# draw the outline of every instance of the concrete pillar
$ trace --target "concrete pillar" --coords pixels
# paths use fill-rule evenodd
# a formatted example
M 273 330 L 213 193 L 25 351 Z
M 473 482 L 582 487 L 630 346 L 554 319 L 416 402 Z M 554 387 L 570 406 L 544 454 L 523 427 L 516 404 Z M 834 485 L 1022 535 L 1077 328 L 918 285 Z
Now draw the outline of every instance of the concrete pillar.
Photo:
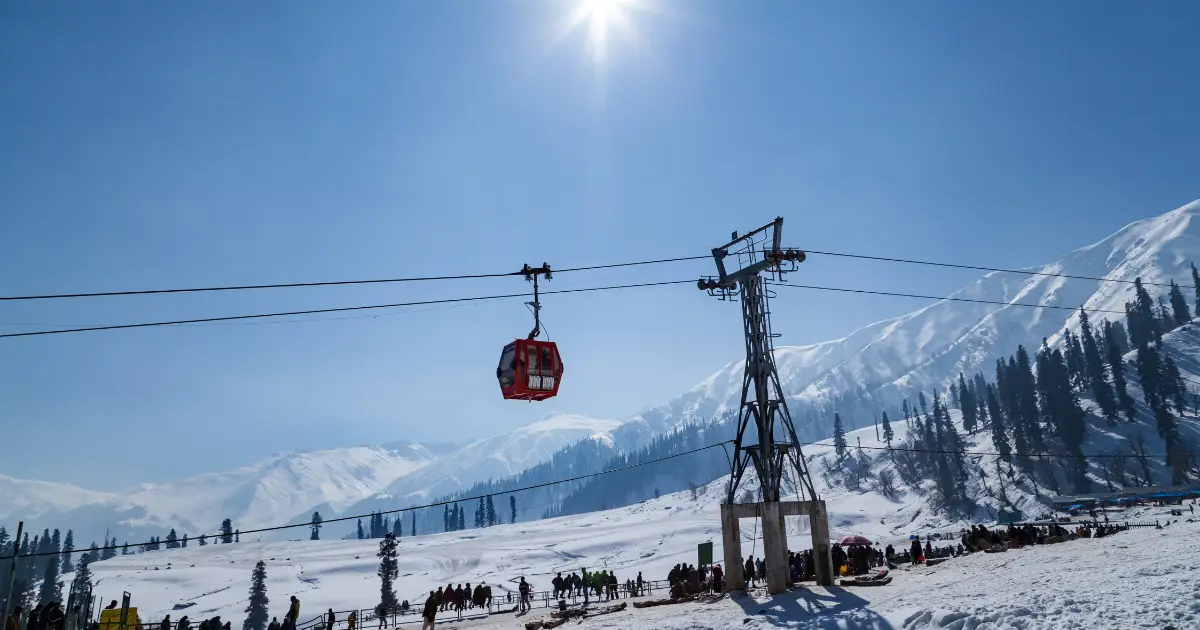
M 722 504 L 720 508 L 722 527 L 724 567 L 724 573 L 727 590 L 732 591 L 744 591 L 744 575 L 741 556 L 740 525 L 733 506 L 728 504 Z
M 809 515 L 813 554 L 815 566 L 816 580 L 819 585 L 830 586 L 834 584 L 834 576 L 830 550 L 829 525 L 826 505 L 823 500 L 809 502 L 811 506 Z
M 768 593 L 772 595 L 785 592 L 790 584 L 789 568 L 787 562 L 787 546 L 786 533 L 782 526 L 783 521 L 779 502 L 765 502 L 761 504 L 764 559 L 766 564 Z

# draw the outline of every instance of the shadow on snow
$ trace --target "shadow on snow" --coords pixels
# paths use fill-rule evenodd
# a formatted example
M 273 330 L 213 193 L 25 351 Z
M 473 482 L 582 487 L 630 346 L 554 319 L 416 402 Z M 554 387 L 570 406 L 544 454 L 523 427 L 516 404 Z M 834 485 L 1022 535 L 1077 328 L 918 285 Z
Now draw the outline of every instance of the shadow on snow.
M 822 630 L 894 630 L 893 626 L 881 616 L 868 608 L 868 601 L 848 590 L 835 586 L 823 588 L 798 588 L 760 601 L 746 596 L 733 598 L 748 615 L 761 617 L 774 626 Z

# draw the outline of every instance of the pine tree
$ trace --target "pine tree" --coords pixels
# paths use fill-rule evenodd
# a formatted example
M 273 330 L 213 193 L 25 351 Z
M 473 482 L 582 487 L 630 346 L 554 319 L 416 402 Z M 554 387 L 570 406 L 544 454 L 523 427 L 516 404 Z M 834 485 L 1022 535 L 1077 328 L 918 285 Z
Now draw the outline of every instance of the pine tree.
M 410 536 L 416 536 L 416 514 L 417 513 L 413 512 L 411 518 L 410 532 Z
M 1172 310 L 1172 315 L 1174 322 L 1174 327 L 1182 326 L 1191 320 L 1191 314 L 1189 311 L 1187 303 L 1182 294 L 1179 286 L 1171 279 L 1169 298 Z
M 234 542 L 240 542 L 240 530 L 235 530 L 234 535 Z
M 127 541 L 123 544 L 122 551 L 122 555 L 130 555 L 130 551 L 129 546 Z
M 1078 338 L 1067 328 L 1064 332 L 1064 342 L 1066 367 L 1071 385 L 1078 391 L 1083 390 L 1087 376 L 1082 348 Z
M 1118 330 L 1116 325 L 1105 321 L 1104 328 L 1106 356 L 1113 379 L 1113 387 L 1116 395 L 1118 408 L 1123 412 L 1129 422 L 1133 422 L 1135 415 L 1134 401 L 1127 391 L 1127 382 L 1125 377 L 1123 355 L 1119 338 L 1121 334 Z
M 458 512 L 457 529 L 461 531 L 466 529 L 465 524 L 465 510 L 460 506 L 456 503 L 456 508 Z
M 977 404 L 977 418 L 978 424 L 982 429 L 988 425 L 989 417 L 987 402 L 986 398 L 987 394 L 988 385 L 982 373 L 976 373 L 970 383 L 972 396 Z
M 71 588 L 72 591 L 70 597 L 75 602 L 86 602 L 91 590 L 92 582 L 93 577 L 89 566 L 90 560 L 85 553 L 80 559 Z
M 357 539 L 362 540 L 366 538 L 362 523 L 361 518 L 357 520 Z
M 1085 414 L 1080 405 L 1078 398 L 1066 375 L 1065 359 L 1060 350 L 1055 349 L 1050 358 L 1055 380 L 1053 391 L 1053 406 L 1060 437 L 1069 456 L 1067 464 L 1072 473 L 1072 482 L 1077 492 L 1089 492 L 1091 484 L 1087 474 L 1087 462 L 1082 453 L 1082 445 L 1086 428 Z
M 189 536 L 185 533 L 182 538 L 180 542 L 181 542 L 181 548 L 186 548 L 189 540 Z
M 231 519 L 223 519 L 220 530 L 221 532 L 221 543 L 228 544 L 233 542 L 233 528 Z
M 49 529 L 44 529 L 42 536 L 35 536 L 35 543 L 33 546 L 35 553 L 39 555 L 31 559 L 31 566 L 30 570 L 31 582 L 41 577 L 45 570 L 45 566 L 50 560 L 50 556 L 40 555 L 51 553 L 51 538 Z
M 75 548 L 74 541 L 73 530 L 68 529 L 63 542 L 62 552 L 63 551 L 61 570 L 61 574 L 65 574 L 74 572 L 74 568 L 71 557 Z
M 444 508 L 444 532 L 448 532 L 451 531 L 449 506 L 447 504 Z
M 1126 315 L 1126 321 L 1128 329 L 1129 340 L 1133 348 L 1139 348 L 1148 344 L 1147 339 L 1146 328 L 1143 324 L 1133 302 L 1126 302 L 1124 306 Z
M 1023 346 L 1018 346 L 1016 369 L 1017 392 L 1024 432 L 1027 439 L 1029 448 L 1038 452 L 1042 452 L 1046 450 L 1041 428 L 1039 424 L 1039 411 L 1037 405 L 1036 386 L 1028 354 Z
M 517 513 L 516 504 L 516 500 L 514 495 L 510 495 L 510 507 L 511 515 L 510 524 L 515 524 Z
M 991 419 L 991 425 L 993 445 L 1000 454 L 1000 458 L 1004 461 L 1011 464 L 1011 449 L 1005 431 L 1005 424 L 996 393 L 995 387 L 988 385 L 986 394 L 987 405 Z
M 1143 346 L 1137 350 L 1136 359 L 1136 364 L 1145 402 L 1152 410 L 1157 408 L 1160 404 L 1160 395 L 1162 390 L 1160 380 L 1162 373 L 1158 351 L 1148 346 Z
M 51 557 L 51 561 L 46 563 L 39 593 L 38 601 L 42 604 L 61 601 L 62 597 L 62 583 L 59 579 L 59 572 L 60 564 L 55 557 Z
M 889 449 L 891 448 L 894 435 L 894 433 L 890 423 L 886 409 L 882 413 L 881 423 L 882 425 L 884 439 Z
M 402 534 L 403 526 L 402 528 L 403 521 L 402 514 L 399 514 L 393 523 L 392 528 L 391 534 L 398 539 L 402 538 L 403 532 Z
M 1040 421 L 1046 428 L 1050 436 L 1058 435 L 1057 417 L 1053 403 L 1055 382 L 1057 375 L 1052 372 L 1053 368 L 1050 363 L 1051 352 L 1048 347 L 1047 340 L 1043 338 L 1041 347 L 1036 356 L 1036 388 Z
M 492 496 L 488 494 L 486 503 L 487 521 L 489 526 L 494 526 L 497 522 L 497 516 Z
M 480 496 L 475 515 L 475 524 L 476 528 L 480 528 L 484 526 L 486 522 L 486 505 L 484 497 Z
M 1137 316 L 1138 325 L 1142 331 L 1141 337 L 1142 345 L 1146 345 L 1152 340 L 1156 343 L 1161 343 L 1162 330 L 1159 325 L 1158 318 L 1155 313 L 1154 302 L 1142 284 L 1139 276 L 1135 280 L 1135 294 L 1134 311 Z M 1135 347 L 1140 347 L 1136 340 Z
M 1125 326 L 1121 321 L 1111 322 L 1113 334 L 1121 355 L 1125 355 L 1132 350 L 1130 339 Z
M 1163 353 L 1162 372 L 1160 379 L 1162 396 L 1164 404 L 1173 403 L 1176 409 L 1176 413 L 1182 415 L 1186 404 L 1186 386 L 1176 364 L 1169 354 L 1164 349 Z
M 175 529 L 173 527 L 169 532 L 166 539 L 166 548 L 169 549 L 179 548 L 178 536 Z
M 1103 415 L 1111 425 L 1117 422 L 1117 403 L 1107 379 L 1107 368 L 1101 353 L 1099 340 L 1093 332 L 1086 311 L 1080 308 L 1081 335 L 1087 384 Z
M 199 537 L 199 543 L 197 543 L 201 546 L 204 546 L 208 544 L 207 541 L 207 535 L 202 533 Z
M 377 555 L 380 559 L 380 563 L 377 573 L 381 580 L 381 602 L 387 609 L 394 609 L 398 603 L 394 588 L 394 580 L 399 576 L 397 554 L 397 545 L 395 537 L 389 533 L 380 543 Z
M 1194 264 L 1191 264 L 1191 271 L 1195 296 L 1195 305 L 1196 303 L 1195 312 L 1200 315 L 1200 274 Z
M 834 446 L 837 462 L 839 465 L 843 463 L 846 457 L 848 448 L 844 429 L 839 413 L 835 412 L 834 417 L 833 434 Z
M 947 452 L 949 448 L 944 425 L 942 421 L 943 410 L 939 396 L 935 390 L 933 398 L 933 411 L 926 424 L 927 430 L 932 433 L 933 443 L 928 447 L 930 456 L 933 460 L 933 468 L 936 474 L 935 481 L 943 502 L 948 507 L 952 507 L 956 500 L 957 494 Z
M 960 408 L 962 412 L 963 420 L 963 429 L 970 433 L 974 433 L 977 426 L 977 406 L 968 386 L 963 373 L 960 371 L 957 387 L 959 391 Z
M 319 534 L 322 527 L 323 520 L 318 511 L 314 511 L 310 520 L 310 540 L 319 540 Z
M 266 568 L 264 560 L 258 560 L 253 570 L 251 584 L 249 591 L 249 601 L 245 611 L 247 616 L 243 623 L 243 630 L 263 630 L 267 627 L 269 615 L 268 609 L 269 601 L 266 584 Z

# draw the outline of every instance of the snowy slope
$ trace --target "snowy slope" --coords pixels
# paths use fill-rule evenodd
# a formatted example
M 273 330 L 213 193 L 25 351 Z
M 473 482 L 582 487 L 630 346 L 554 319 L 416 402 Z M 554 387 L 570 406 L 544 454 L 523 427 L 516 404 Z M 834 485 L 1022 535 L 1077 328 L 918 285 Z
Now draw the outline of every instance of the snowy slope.
M 622 426 L 620 421 L 598 419 L 566 414 L 550 414 L 541 420 L 495 437 L 477 440 L 453 452 L 438 458 L 429 465 L 411 474 L 400 477 L 370 498 L 343 511 L 348 514 L 359 514 L 424 502 L 435 496 L 441 496 L 469 487 L 472 483 L 509 476 L 540 463 L 562 448 L 584 439 L 596 439 L 607 443 L 612 441 L 612 432 Z
M 1200 551 L 1193 543 L 1200 524 L 1176 522 L 1167 530 L 1134 530 L 1111 537 L 951 560 L 941 566 L 898 569 L 891 587 L 870 589 L 823 589 L 811 586 L 774 599 L 731 600 L 640 610 L 587 621 L 588 627 L 631 628 L 706 628 L 753 627 L 922 629 L 931 628 L 1055 628 L 1194 627 L 1200 620 L 1199 577 L 1187 569 L 1200 560 Z M 696 544 L 711 539 L 717 559 L 722 556 L 717 503 L 721 482 L 713 482 L 694 502 L 686 491 L 618 509 L 570 517 L 400 539 L 397 597 L 419 603 L 430 588 L 447 584 L 487 583 L 500 598 L 523 575 L 537 589 L 547 588 L 555 573 L 602 568 L 613 570 L 621 581 L 641 573 L 647 579 L 663 579 L 673 564 L 696 561 Z M 379 597 L 377 541 L 242 542 L 119 557 L 92 565 L 98 598 L 107 600 L 129 590 L 145 621 L 188 615 L 194 622 L 217 614 L 237 625 L 243 619 L 251 570 L 258 559 L 266 562 L 271 614 L 281 617 L 290 594 L 302 600 L 301 620 L 309 620 L 328 608 L 340 611 L 373 607 Z M 827 497 L 834 515 L 833 538 L 850 532 L 878 536 L 871 528 L 846 527 L 839 522 L 860 511 L 882 514 L 877 504 Z M 449 614 L 439 620 L 439 627 L 513 628 L 541 614 L 527 618 L 499 615 L 485 621 L 456 623 Z M 808 548 L 803 518 L 789 518 L 790 547 Z M 762 548 L 755 528 L 747 522 L 742 530 L 744 552 Z M 1130 518 L 1165 518 L 1165 508 L 1145 508 Z M 899 539 L 907 532 L 930 533 L 922 524 L 900 529 Z M 877 528 L 886 544 L 890 529 Z
M 272 457 L 256 465 L 166 484 L 147 484 L 112 496 L 54 484 L 37 491 L 37 482 L 0 481 L 0 509 L 6 518 L 33 517 L 37 526 L 92 526 L 100 533 L 111 526 L 117 535 L 139 528 L 160 536 L 171 525 L 189 532 L 209 531 L 224 518 L 232 518 L 239 527 L 294 522 L 317 508 L 337 515 L 388 509 L 463 489 L 474 482 L 511 475 L 547 459 L 554 452 L 584 439 L 597 439 L 617 452 L 637 448 L 656 435 L 690 422 L 706 422 L 737 409 L 743 366 L 738 359 L 668 403 L 645 410 L 622 423 L 558 414 L 504 435 L 476 441 L 449 453 L 405 445 L 343 449 Z M 940 388 L 954 374 L 982 369 L 989 375 L 996 356 L 1011 354 L 1020 343 L 1031 348 L 1078 321 L 1074 311 L 942 301 L 908 314 L 867 326 L 841 339 L 808 346 L 778 348 L 776 357 L 784 390 L 797 402 L 814 401 L 859 388 L 875 388 L 876 401 L 893 402 L 916 391 Z M 1164 282 L 1170 278 L 1190 285 L 1188 262 L 1200 258 L 1200 201 L 1163 215 L 1127 225 L 1112 236 L 1035 269 L 1043 272 Z M 991 273 L 956 293 L 955 297 L 1120 310 L 1133 291 L 1131 285 L 1052 277 Z M 829 427 L 796 413 L 802 439 L 826 438 Z M 1180 367 L 1195 377 L 1200 347 L 1181 347 Z M 846 416 L 849 427 L 862 426 L 870 417 Z M 789 327 L 787 312 L 776 313 L 776 327 Z M 1166 291 L 1160 287 L 1147 287 L 1156 295 Z
M 991 376 L 996 358 L 1012 354 L 1020 344 L 1035 349 L 1046 336 L 1054 343 L 1065 325 L 1077 331 L 1078 313 L 1070 310 L 1027 308 L 1013 303 L 1030 303 L 1123 312 L 1123 304 L 1133 298 L 1132 284 L 992 272 L 955 293 L 950 297 L 1007 302 L 1003 305 L 940 301 L 906 315 L 872 324 L 839 339 L 814 345 L 776 348 L 776 360 L 783 388 L 797 401 L 813 401 L 874 384 L 884 400 L 896 401 L 917 391 L 939 389 L 960 372 L 983 371 Z M 1131 280 L 1140 277 L 1147 283 L 1165 283 L 1173 279 L 1181 285 L 1191 286 L 1190 262 L 1200 260 L 1200 200 L 1160 216 L 1132 223 L 1105 239 L 1070 253 L 1056 261 L 1027 270 L 1048 273 Z M 683 395 L 639 415 L 652 420 L 655 427 L 666 428 L 697 420 L 708 420 L 736 409 L 742 384 L 743 360 L 732 361 Z M 803 418 L 796 417 L 800 434 L 816 437 L 827 435 L 827 427 L 805 427 Z M 780 311 L 773 316 L 776 328 L 783 331 L 789 327 L 789 314 Z M 1092 321 L 1124 319 L 1120 314 L 1092 314 Z M 1166 295 L 1165 287 L 1147 286 L 1152 296 Z
M 71 484 L 19 479 L 0 474 L 0 519 L 9 520 L 19 515 L 24 518 L 37 518 L 44 515 L 59 514 L 90 504 L 108 502 L 116 497 L 112 494 L 87 490 Z
M 175 483 L 159 485 L 144 484 L 131 493 L 123 494 L 118 506 L 128 509 L 143 507 L 147 510 L 146 523 L 177 522 L 196 531 L 213 531 L 224 518 L 234 518 L 239 528 L 251 528 L 277 524 L 308 513 L 316 506 L 329 506 L 335 510 L 343 509 L 385 487 L 396 479 L 424 467 L 435 458 L 420 445 L 412 445 L 402 451 L 391 451 L 376 447 L 356 447 L 306 453 L 289 454 L 248 467 L 194 477 Z M 130 524 L 141 525 L 143 520 L 133 520 Z
M 462 489 L 475 482 L 508 476 L 537 464 L 565 446 L 589 437 L 610 445 L 621 422 L 566 414 L 551 414 L 541 420 L 502 435 L 451 447 L 399 443 L 381 447 L 354 447 L 302 453 L 281 453 L 252 465 L 161 484 L 143 484 L 114 494 L 94 492 L 69 485 L 0 477 L 0 518 L 27 520 L 26 526 L 74 528 L 81 542 L 101 539 L 107 534 L 121 539 L 140 540 L 175 528 L 180 534 L 214 533 L 224 518 L 230 518 L 237 529 L 250 529 L 286 523 L 307 522 L 315 509 L 327 517 L 392 508 Z
M 106 532 L 121 539 L 142 540 L 152 535 L 163 536 L 168 529 L 177 528 L 179 535 L 214 532 L 224 518 L 231 518 L 239 530 L 274 525 L 299 519 L 306 521 L 314 508 L 341 509 L 377 492 L 401 476 L 425 466 L 436 456 L 421 445 L 394 445 L 393 450 L 380 447 L 355 447 L 303 453 L 281 453 L 249 466 L 222 472 L 205 474 L 165 484 L 145 484 L 116 493 L 96 493 L 71 486 L 0 478 L 0 491 L 6 504 L 12 504 L 5 517 L 25 519 L 27 528 L 74 528 L 80 545 L 101 540 Z M 35 499 L 26 499 L 12 488 L 23 489 Z

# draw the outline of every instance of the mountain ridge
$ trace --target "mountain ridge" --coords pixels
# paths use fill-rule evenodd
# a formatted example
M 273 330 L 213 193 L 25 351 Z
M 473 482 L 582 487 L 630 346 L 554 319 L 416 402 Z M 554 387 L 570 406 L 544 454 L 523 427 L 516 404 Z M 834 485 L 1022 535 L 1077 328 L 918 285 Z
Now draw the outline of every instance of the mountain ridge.
M 336 515 L 396 508 L 464 490 L 474 483 L 517 474 L 582 441 L 592 441 L 613 454 L 641 447 L 655 437 L 689 424 L 706 423 L 735 413 L 740 398 L 743 360 L 731 361 L 684 393 L 620 421 L 557 413 L 510 432 L 457 445 L 417 445 L 406 443 L 278 454 L 246 467 L 208 473 L 166 484 L 140 484 L 120 493 L 99 493 L 75 486 L 0 476 L 0 518 L 24 517 L 78 528 L 71 518 L 109 519 L 96 529 L 124 524 L 129 531 L 185 528 L 193 532 L 214 530 L 222 518 L 233 517 L 241 527 L 299 522 L 317 508 Z M 827 437 L 824 414 L 811 411 L 849 393 L 867 397 L 876 409 L 917 391 L 938 389 L 960 372 L 989 371 L 996 358 L 1012 353 L 1018 345 L 1034 348 L 1044 337 L 1056 344 L 1064 327 L 1078 328 L 1076 305 L 1095 310 L 1120 311 L 1132 295 L 1132 284 L 1052 276 L 990 272 L 953 293 L 950 297 L 1007 302 L 1003 304 L 939 301 L 899 316 L 880 320 L 834 340 L 802 346 L 780 346 L 774 353 L 801 440 Z M 1178 280 L 1190 285 L 1189 261 L 1200 258 L 1200 200 L 1158 216 L 1131 222 L 1107 237 L 1074 250 L 1052 262 L 1023 269 L 1027 272 L 1143 280 L 1154 283 Z M 846 413 L 848 430 L 870 423 L 869 415 Z M 30 488 L 43 488 L 44 501 L 33 500 Z M 777 328 L 787 327 L 787 317 L 776 314 Z M 1069 308 L 1030 308 L 1013 302 Z M 1124 316 L 1116 312 L 1103 314 L 1116 321 Z M 1151 287 L 1153 295 L 1165 293 L 1162 287 Z

